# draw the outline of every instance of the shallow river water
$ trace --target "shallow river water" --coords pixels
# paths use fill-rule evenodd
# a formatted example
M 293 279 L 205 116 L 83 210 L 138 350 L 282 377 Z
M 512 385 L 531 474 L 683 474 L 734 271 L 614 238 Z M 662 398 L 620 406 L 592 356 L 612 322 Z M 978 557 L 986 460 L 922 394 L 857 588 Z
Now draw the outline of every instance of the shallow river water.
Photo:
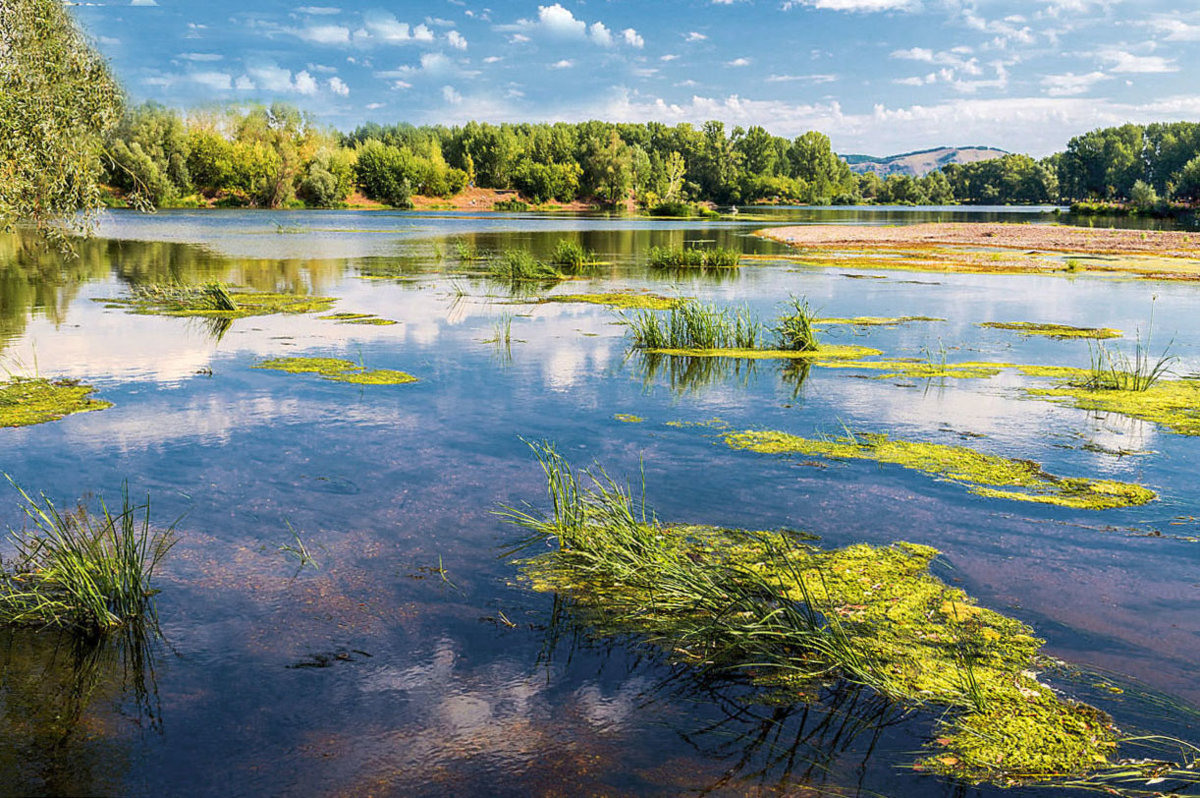
M 1055 790 L 973 787 L 910 771 L 936 715 L 889 706 L 867 692 L 837 691 L 815 706 L 765 707 L 740 701 L 737 686 L 706 682 L 629 641 L 595 638 L 563 616 L 552 595 L 531 592 L 503 551 L 517 533 L 494 514 L 501 505 L 545 504 L 544 476 L 524 440 L 551 440 L 576 465 L 600 462 L 612 475 L 634 478 L 643 463 L 649 503 L 662 520 L 760 529 L 797 528 L 819 535 L 826 546 L 906 540 L 939 548 L 936 573 L 989 607 L 1032 624 L 1051 654 L 1088 671 L 1060 685 L 1073 696 L 1100 703 L 1125 728 L 1149 728 L 1199 742 L 1200 650 L 1200 441 L 1145 422 L 1026 399 L 1016 371 L 974 380 L 874 380 L 855 370 L 722 361 L 675 369 L 631 354 L 619 314 L 601 305 L 529 303 L 502 286 L 462 273 L 457 244 L 548 254 L 560 238 L 575 238 L 605 261 L 591 276 L 537 294 L 643 289 L 746 307 L 769 319 L 791 295 L 803 296 L 825 316 L 930 316 L 946 320 L 893 327 L 829 328 L 828 340 L 871 346 L 890 355 L 1086 367 L 1088 343 L 1024 337 L 977 323 L 1026 320 L 1121 328 L 1127 350 L 1152 319 L 1155 352 L 1170 341 L 1176 374 L 1200 373 L 1200 285 L 1079 275 L 1011 276 L 816 268 L 757 257 L 726 278 L 653 274 L 642 265 L 649 247 L 704 242 L 767 256 L 787 250 L 749 234 L 771 224 L 823 221 L 893 224 L 932 219 L 1061 221 L 1047 212 L 790 209 L 711 222 L 535 214 L 181 212 L 107 215 L 75 260 L 21 254 L 10 239 L 0 240 L 0 364 L 9 372 L 82 378 L 114 407 L 38 426 L 0 430 L 0 472 L 67 507 L 93 496 L 150 495 L 154 520 L 177 525 L 180 540 L 159 573 L 161 640 L 117 640 L 85 651 L 50 633 L 0 631 L 0 794 L 167 795 L 1047 795 Z M 868 462 L 824 463 L 729 449 L 718 436 L 723 426 L 814 435 L 853 429 L 1037 460 L 1051 473 L 1141 482 L 1160 495 L 1145 507 L 1094 512 L 984 498 L 920 473 Z M 213 279 L 264 289 L 337 296 L 336 311 L 375 313 L 396 326 L 340 325 L 312 314 L 242 318 L 223 331 L 194 319 L 133 315 L 102 302 L 140 284 Z M 350 385 L 251 367 L 280 355 L 333 356 L 412 373 L 420 382 L 396 386 Z M 302 569 L 284 548 L 295 530 L 316 562 Z M 5 484 L 0 525 L 21 525 L 15 493 Z M 511 345 L 491 341 L 511 322 Z M 1124 685 L 1121 697 L 1092 685 Z

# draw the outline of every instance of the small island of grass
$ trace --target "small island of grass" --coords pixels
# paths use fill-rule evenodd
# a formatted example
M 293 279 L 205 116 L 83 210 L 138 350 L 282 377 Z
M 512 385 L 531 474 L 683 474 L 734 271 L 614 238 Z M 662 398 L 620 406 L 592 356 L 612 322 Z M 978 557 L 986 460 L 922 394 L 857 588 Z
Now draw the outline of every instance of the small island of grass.
M 327 380 L 365 385 L 397 385 L 418 382 L 417 378 L 405 372 L 387 369 L 369 370 L 359 364 L 345 359 L 317 357 L 282 357 L 265 360 L 254 365 L 254 368 L 281 371 L 293 374 L 316 374 Z
M 0 427 L 28 426 L 58 420 L 72 414 L 106 409 L 112 406 L 110 402 L 92 399 L 95 388 L 72 379 L 53 380 L 42 378 L 13 377 L 0 383 Z
M 996 322 L 990 321 L 980 323 L 979 327 L 1014 331 L 1026 336 L 1042 336 L 1058 339 L 1102 339 L 1119 338 L 1123 333 L 1119 330 L 1111 328 L 1082 327 L 1053 323 L 1040 323 L 1023 321 L 1017 322 Z

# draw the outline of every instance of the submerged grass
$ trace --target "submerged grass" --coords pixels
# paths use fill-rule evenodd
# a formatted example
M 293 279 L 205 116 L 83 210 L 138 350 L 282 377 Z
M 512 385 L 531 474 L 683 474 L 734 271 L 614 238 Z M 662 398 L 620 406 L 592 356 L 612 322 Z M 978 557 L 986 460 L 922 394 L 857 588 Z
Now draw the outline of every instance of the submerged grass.
M 631 332 L 632 344 L 635 349 L 657 350 L 757 349 L 764 338 L 764 326 L 745 308 L 723 308 L 695 301 L 681 301 L 664 314 L 644 312 L 631 317 L 626 322 Z
M 847 325 L 852 326 L 894 326 L 916 322 L 945 322 L 944 318 L 922 316 L 880 317 L 864 316 L 862 317 L 851 317 L 843 318 L 839 317 L 817 318 L 812 321 L 817 326 Z
M 387 369 L 367 370 L 364 366 L 345 359 L 317 357 L 282 357 L 262 361 L 252 366 L 256 368 L 281 371 L 294 374 L 307 373 L 317 374 L 326 380 L 366 385 L 396 385 L 417 382 L 417 378 L 405 372 Z
M 1047 473 L 1034 461 L 1000 457 L 960 446 L 894 440 L 882 434 L 850 434 L 845 437 L 810 439 L 775 431 L 746 431 L 726 434 L 725 439 L 730 447 L 764 453 L 794 453 L 831 459 L 861 459 L 902 466 L 966 486 L 971 493 L 986 497 L 1049 504 L 1073 508 L 1098 510 L 1142 505 L 1154 500 L 1157 494 L 1141 485 L 1116 481 L 1058 477 Z
M 737 675 L 760 688 L 762 701 L 806 701 L 820 685 L 842 682 L 862 684 L 903 705 L 943 708 L 924 757 L 913 768 L 968 780 L 999 784 L 1095 782 L 1137 766 L 1114 761 L 1120 739 L 1109 717 L 1094 708 L 1062 698 L 1037 680 L 1040 642 L 1027 625 L 975 604 L 963 591 L 945 585 L 928 571 L 937 550 L 905 542 L 882 547 L 861 544 L 823 551 L 794 532 L 761 532 L 663 524 L 647 509 L 644 497 L 615 482 L 598 466 L 577 474 L 551 444 L 533 445 L 548 482 L 549 510 L 505 507 L 498 514 L 525 531 L 512 553 L 534 548 L 550 550 L 519 563 L 535 590 L 556 592 L 572 598 L 572 610 L 602 635 L 638 636 L 676 661 L 704 671 Z
M 248 316 L 318 312 L 329 310 L 336 300 L 330 297 L 260 292 L 236 292 L 224 283 L 211 282 L 203 285 L 153 284 L 132 287 L 128 298 L 96 300 L 110 305 L 123 307 L 135 314 L 234 319 Z
M 91 398 L 95 388 L 72 379 L 51 380 L 44 378 L 12 377 L 0 384 L 0 427 L 14 427 L 31 425 L 58 420 L 71 414 L 105 409 L 111 407 L 111 403 Z
M 328 320 L 343 324 L 348 324 L 382 326 L 389 326 L 399 324 L 394 320 L 379 317 L 374 314 L 347 312 L 340 312 L 318 317 L 324 320 Z
M 152 577 L 156 567 L 175 542 L 173 526 L 161 531 L 152 529 L 149 518 L 149 501 L 139 506 L 130 502 L 127 485 L 122 490 L 122 511 L 115 515 L 101 502 L 101 515 L 92 517 L 84 507 L 74 512 L 61 512 L 45 494 L 36 501 L 8 477 L 22 498 L 24 514 L 33 526 L 10 531 L 9 540 L 16 552 L 14 559 L 0 563 L 0 623 L 40 627 L 62 627 L 88 634 L 104 633 L 127 624 L 154 620 Z
M 648 293 L 624 292 L 612 292 L 610 293 L 581 293 L 565 294 L 542 297 L 538 300 L 538 304 L 551 303 L 582 303 L 604 305 L 620 309 L 637 310 L 668 310 L 687 300 Z

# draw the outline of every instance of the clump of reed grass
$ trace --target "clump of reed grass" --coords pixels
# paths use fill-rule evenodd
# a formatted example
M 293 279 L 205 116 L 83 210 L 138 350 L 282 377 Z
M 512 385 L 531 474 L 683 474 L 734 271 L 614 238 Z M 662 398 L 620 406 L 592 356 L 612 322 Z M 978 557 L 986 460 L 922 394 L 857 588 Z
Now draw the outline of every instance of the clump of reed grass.
M 237 311 L 239 307 L 226 285 L 218 280 L 199 285 L 188 285 L 172 283 L 150 284 L 131 287 L 131 294 L 135 301 L 152 303 L 156 305 L 169 306 L 179 309 L 225 311 Z
M 1151 351 L 1151 338 L 1153 330 L 1153 305 L 1144 343 L 1139 328 L 1137 335 L 1133 357 L 1118 350 L 1110 350 L 1101 343 L 1089 344 L 1090 365 L 1085 376 L 1078 382 L 1078 386 L 1093 391 L 1120 391 L 1145 392 L 1170 372 L 1171 364 L 1178 358 L 1168 353 L 1175 340 L 1168 343 L 1156 358 Z
M 726 269 L 735 268 L 740 265 L 740 253 L 732 249 L 720 248 L 704 249 L 695 247 L 687 248 L 668 248 L 652 247 L 648 254 L 648 265 L 653 268 L 696 269 Z
M 665 314 L 645 311 L 629 318 L 626 322 L 630 329 L 635 349 L 668 350 L 757 349 L 764 337 L 764 326 L 745 308 L 720 308 L 709 304 L 693 301 L 681 301 Z
M 463 261 L 470 261 L 479 260 L 481 256 L 480 250 L 474 243 L 463 240 L 456 240 L 454 243 L 455 251 L 457 259 Z
M 130 501 L 127 485 L 122 488 L 122 510 L 114 515 L 102 501 L 98 517 L 81 508 L 74 512 L 61 512 L 45 494 L 35 501 L 9 477 L 23 500 L 23 510 L 32 526 L 10 531 L 10 543 L 17 553 L 13 559 L 0 563 L 0 623 L 45 627 L 60 627 L 95 635 L 154 617 L 152 578 L 156 568 L 175 542 L 174 525 L 162 531 L 151 528 L 148 502 L 137 506 Z
M 806 299 L 792 296 L 788 304 L 790 311 L 780 316 L 774 330 L 777 336 L 779 349 L 804 352 L 817 351 L 820 347 L 814 327 L 816 313 L 809 305 Z
M 596 253 L 583 247 L 579 242 L 571 239 L 559 239 L 552 254 L 552 263 L 565 268 L 580 268 L 595 262 L 596 258 Z
M 525 250 L 506 250 L 497 258 L 490 261 L 488 265 L 488 270 L 491 276 L 512 282 L 529 281 L 560 280 L 565 278 L 562 272 L 553 266 L 539 261 L 529 252 Z

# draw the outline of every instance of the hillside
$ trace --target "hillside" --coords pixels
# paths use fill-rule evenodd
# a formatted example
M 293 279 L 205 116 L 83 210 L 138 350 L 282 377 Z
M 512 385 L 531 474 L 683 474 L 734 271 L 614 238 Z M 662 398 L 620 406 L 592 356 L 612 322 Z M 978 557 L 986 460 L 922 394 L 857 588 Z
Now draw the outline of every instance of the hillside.
M 844 155 L 840 157 L 850 165 L 851 170 L 859 174 L 874 172 L 883 178 L 893 174 L 900 174 L 920 177 L 950 163 L 965 164 L 997 158 L 1008 153 L 995 147 L 942 147 L 879 158 L 863 155 Z

